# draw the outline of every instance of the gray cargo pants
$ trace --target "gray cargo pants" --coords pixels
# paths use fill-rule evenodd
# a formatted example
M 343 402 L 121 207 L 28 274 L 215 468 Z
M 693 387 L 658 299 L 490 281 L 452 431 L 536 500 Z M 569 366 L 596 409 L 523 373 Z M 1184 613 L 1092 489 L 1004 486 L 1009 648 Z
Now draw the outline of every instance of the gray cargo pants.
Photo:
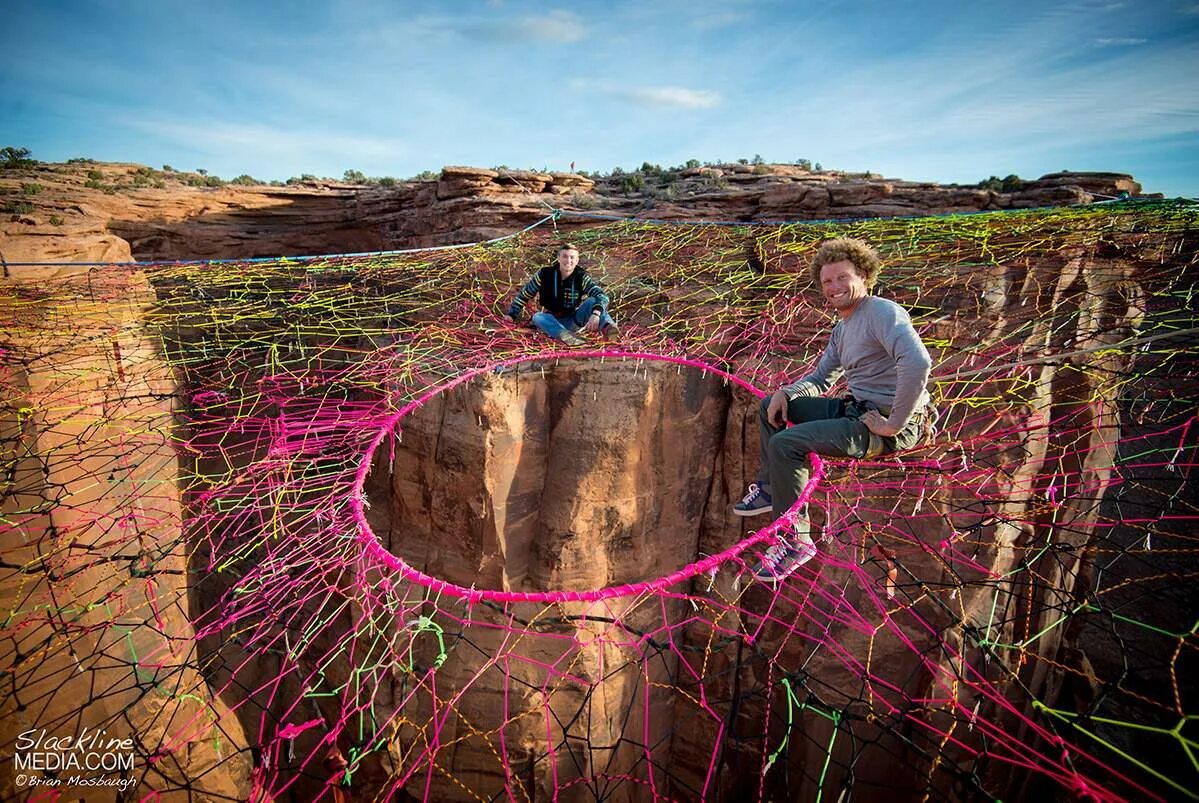
M 877 409 L 885 416 L 890 412 L 870 402 L 860 402 L 852 398 L 802 397 L 788 401 L 787 419 L 793 426 L 781 428 L 772 427 L 767 418 L 770 395 L 761 400 L 759 408 L 760 440 L 760 465 L 757 482 L 772 498 L 773 514 L 777 518 L 794 504 L 809 478 L 809 453 L 838 457 L 863 458 L 914 447 L 920 439 L 923 430 L 924 410 L 914 413 L 905 427 L 893 437 L 883 437 L 873 434 L 859 418 L 868 410 Z

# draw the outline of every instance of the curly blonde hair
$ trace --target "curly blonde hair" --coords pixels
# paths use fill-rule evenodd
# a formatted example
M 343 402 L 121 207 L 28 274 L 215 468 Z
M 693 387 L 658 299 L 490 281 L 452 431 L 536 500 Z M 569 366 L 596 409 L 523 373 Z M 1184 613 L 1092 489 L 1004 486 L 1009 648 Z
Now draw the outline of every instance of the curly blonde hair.
M 820 245 L 813 259 L 810 273 L 818 286 L 821 280 L 821 268 L 827 264 L 843 261 L 851 261 L 857 272 L 864 278 L 867 288 L 873 288 L 877 281 L 881 268 L 880 257 L 873 247 L 861 240 L 849 238 L 839 238 L 825 241 Z

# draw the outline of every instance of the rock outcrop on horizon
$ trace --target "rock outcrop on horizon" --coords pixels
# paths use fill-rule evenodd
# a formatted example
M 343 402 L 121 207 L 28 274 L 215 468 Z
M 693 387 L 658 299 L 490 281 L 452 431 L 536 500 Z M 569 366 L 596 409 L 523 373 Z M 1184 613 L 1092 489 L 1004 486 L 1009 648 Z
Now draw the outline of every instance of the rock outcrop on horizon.
M 0 170 L 0 257 L 9 262 L 45 261 L 90 262 L 271 257 L 363 252 L 475 242 L 507 235 L 540 221 L 556 209 L 606 216 L 662 220 L 729 221 L 750 223 L 927 215 L 1084 204 L 1142 191 L 1132 176 L 1116 173 L 1054 173 L 1023 184 L 1015 192 L 884 178 L 876 174 L 807 169 L 792 165 L 723 165 L 660 173 L 615 175 L 596 180 L 577 174 L 446 166 L 436 179 L 370 187 L 315 180 L 287 186 L 189 186 L 179 173 L 164 173 L 134 164 L 106 163 L 39 164 L 29 168 Z M 601 220 L 567 215 L 555 222 L 560 231 L 597 225 Z

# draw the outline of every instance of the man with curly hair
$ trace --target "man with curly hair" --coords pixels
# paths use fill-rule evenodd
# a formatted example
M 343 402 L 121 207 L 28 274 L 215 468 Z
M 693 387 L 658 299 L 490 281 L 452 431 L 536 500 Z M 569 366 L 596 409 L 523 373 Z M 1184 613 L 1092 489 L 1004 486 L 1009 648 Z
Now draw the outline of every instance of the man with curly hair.
M 871 294 L 880 270 L 880 259 L 874 249 L 860 240 L 844 238 L 825 241 L 818 249 L 810 268 L 826 302 L 839 317 L 823 354 L 812 373 L 772 393 L 759 407 L 761 465 L 756 482 L 750 485 L 748 494 L 734 506 L 734 514 L 753 517 L 769 510 L 780 517 L 795 503 L 808 480 L 810 453 L 841 457 L 863 458 L 914 447 L 922 435 L 929 395 L 926 387 L 932 362 L 906 311 L 896 303 Z M 752 571 L 760 579 L 775 581 L 785 578 L 817 554 L 808 522 L 801 514 L 792 533 L 767 550 Z M 848 386 L 846 395 L 836 398 L 823 396 L 843 373 Z

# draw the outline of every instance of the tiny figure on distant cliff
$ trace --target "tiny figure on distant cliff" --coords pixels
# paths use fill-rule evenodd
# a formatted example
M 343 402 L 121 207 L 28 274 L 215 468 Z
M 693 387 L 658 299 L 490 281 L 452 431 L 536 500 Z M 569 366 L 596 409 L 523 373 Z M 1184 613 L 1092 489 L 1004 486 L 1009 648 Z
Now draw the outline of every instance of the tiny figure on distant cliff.
M 754 516 L 771 509 L 778 518 L 796 502 L 809 477 L 809 453 L 841 457 L 865 458 L 915 446 L 923 434 L 930 401 L 926 387 L 932 362 L 906 311 L 896 303 L 871 294 L 881 267 L 877 252 L 863 241 L 843 238 L 821 243 L 810 269 L 826 301 L 839 317 L 823 355 L 811 373 L 762 400 L 759 409 L 761 464 L 756 481 L 733 510 L 739 516 Z M 801 515 L 792 534 L 767 550 L 751 572 L 761 580 L 782 580 L 817 554 L 807 519 Z M 847 394 L 839 398 L 822 397 L 843 372 L 847 377 Z
M 579 264 L 579 251 L 575 245 L 566 242 L 558 249 L 556 264 L 538 270 L 517 292 L 505 316 L 514 322 L 519 320 L 527 302 L 536 296 L 539 300 L 542 310 L 533 314 L 531 320 L 532 325 L 552 338 L 560 340 L 570 345 L 579 345 L 585 342 L 575 333 L 580 329 L 590 332 L 600 332 L 606 337 L 617 337 L 620 331 L 609 313 L 610 301 L 604 291 Z

